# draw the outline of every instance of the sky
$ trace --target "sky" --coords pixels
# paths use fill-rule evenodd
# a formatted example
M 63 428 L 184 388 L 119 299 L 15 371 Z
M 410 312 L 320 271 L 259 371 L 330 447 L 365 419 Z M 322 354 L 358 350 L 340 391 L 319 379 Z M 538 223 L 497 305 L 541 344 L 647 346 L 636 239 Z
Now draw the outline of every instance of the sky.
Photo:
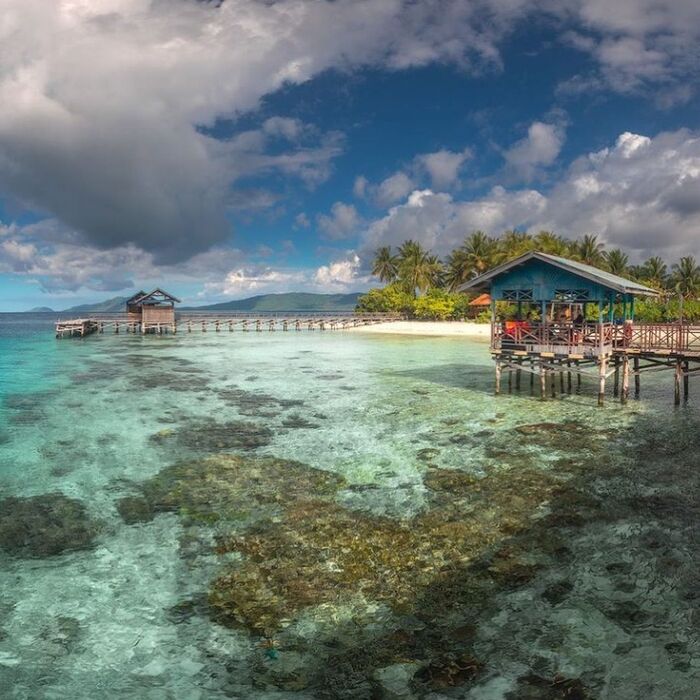
M 569 238 L 592 232 L 608 245 L 625 248 L 633 262 L 658 253 L 670 263 L 683 255 L 700 255 L 700 3 L 693 0 L 105 0 L 0 0 L 0 310 L 19 311 L 38 306 L 61 308 L 161 285 L 192 305 L 281 291 L 352 292 L 372 287 L 371 260 L 376 247 L 416 239 L 443 257 L 476 229 L 495 235 L 507 229 L 554 231 Z

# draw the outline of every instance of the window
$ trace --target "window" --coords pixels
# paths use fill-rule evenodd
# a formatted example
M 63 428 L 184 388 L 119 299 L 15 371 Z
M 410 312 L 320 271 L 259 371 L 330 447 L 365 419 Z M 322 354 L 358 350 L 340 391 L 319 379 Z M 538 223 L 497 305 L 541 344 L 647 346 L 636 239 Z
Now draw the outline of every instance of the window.
M 579 303 L 589 301 L 589 291 L 585 289 L 555 289 L 554 301 L 569 303 Z
M 530 302 L 533 301 L 533 289 L 527 290 L 503 290 L 502 299 L 508 301 L 526 301 Z

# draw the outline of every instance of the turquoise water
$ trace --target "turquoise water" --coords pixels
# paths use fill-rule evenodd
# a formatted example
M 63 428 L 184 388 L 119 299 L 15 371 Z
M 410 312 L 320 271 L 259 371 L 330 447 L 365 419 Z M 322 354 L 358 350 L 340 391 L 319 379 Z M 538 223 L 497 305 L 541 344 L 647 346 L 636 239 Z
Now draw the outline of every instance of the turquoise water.
M 531 397 L 527 380 L 521 393 L 492 397 L 493 370 L 486 344 L 465 340 L 334 333 L 201 333 L 173 336 L 94 335 L 84 340 L 54 340 L 50 317 L 0 314 L 0 696 L 14 698 L 294 698 L 455 697 L 479 700 L 522 698 L 695 698 L 700 685 L 698 404 L 673 410 L 670 374 L 644 376 L 642 400 L 596 408 L 593 387 L 543 403 Z M 148 513 L 126 511 L 129 498 Z

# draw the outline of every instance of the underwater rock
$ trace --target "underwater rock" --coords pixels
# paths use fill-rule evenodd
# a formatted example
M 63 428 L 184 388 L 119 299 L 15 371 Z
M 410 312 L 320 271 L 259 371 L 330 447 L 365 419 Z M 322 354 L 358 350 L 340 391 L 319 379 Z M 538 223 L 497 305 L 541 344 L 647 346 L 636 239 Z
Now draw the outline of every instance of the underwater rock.
M 42 495 L 24 498 L 18 497 L 10 497 L 0 500 L 0 547 L 12 555 L 28 558 L 53 556 L 67 551 L 90 548 L 98 531 L 98 523 L 89 517 L 84 506 L 79 500 L 68 497 L 60 493 L 50 493 Z
M 59 616 L 54 618 L 50 618 L 41 629 L 39 633 L 39 637 L 42 641 L 42 652 L 52 656 L 58 656 L 71 653 L 76 650 L 79 645 L 82 633 L 80 622 L 75 618 L 67 616 Z
M 204 451 L 211 452 L 229 449 L 241 449 L 250 450 L 267 445 L 272 441 L 273 433 L 269 428 L 254 423 L 243 421 L 233 421 L 225 423 L 193 423 L 180 428 L 160 431 L 152 435 L 150 439 L 156 443 L 167 444 L 172 441 L 179 447 L 197 451 Z
M 298 429 L 313 429 L 320 428 L 320 425 L 312 422 L 300 415 L 295 413 L 290 415 L 282 421 L 282 426 L 287 428 Z
M 286 504 L 310 495 L 320 498 L 331 496 L 345 484 L 342 477 L 291 461 L 272 458 L 253 459 L 224 454 L 190 462 L 180 463 L 166 468 L 141 485 L 141 495 L 130 500 L 124 505 L 129 516 L 144 514 L 175 511 L 188 521 L 207 525 L 223 521 L 238 523 L 275 515 Z
M 149 522 L 153 520 L 155 514 L 151 505 L 145 498 L 137 496 L 128 496 L 118 500 L 116 504 L 117 510 L 123 521 L 129 525 L 137 523 Z
M 444 690 L 458 686 L 462 686 L 478 677 L 484 668 L 484 664 L 467 652 L 446 653 L 446 654 L 434 659 L 415 674 L 414 680 L 415 686 L 435 691 Z
M 411 681 L 416 673 L 420 668 L 420 664 L 413 662 L 399 663 L 376 670 L 373 675 L 373 679 L 376 683 L 376 697 L 380 700 L 410 700 L 416 697 L 413 692 L 411 686 Z
M 592 697 L 579 679 L 563 678 L 565 677 L 545 678 L 532 673 L 519 678 L 517 689 L 505 695 L 506 700 L 588 700 Z
M 565 600 L 568 595 L 573 589 L 573 584 L 568 581 L 559 581 L 548 586 L 542 593 L 541 597 L 552 605 L 557 605 Z
M 427 447 L 420 450 L 416 453 L 416 458 L 421 461 L 426 462 L 430 462 L 441 453 L 438 448 Z

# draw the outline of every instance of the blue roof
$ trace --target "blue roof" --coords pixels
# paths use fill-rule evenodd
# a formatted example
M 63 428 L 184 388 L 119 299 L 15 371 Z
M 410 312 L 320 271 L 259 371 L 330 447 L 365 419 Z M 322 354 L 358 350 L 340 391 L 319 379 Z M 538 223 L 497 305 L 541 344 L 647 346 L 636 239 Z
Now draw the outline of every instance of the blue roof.
M 497 267 L 471 280 L 460 287 L 460 291 L 481 291 L 490 289 L 490 282 L 495 278 L 533 259 L 540 260 L 596 283 L 604 287 L 622 294 L 649 296 L 658 296 L 658 291 L 645 286 L 638 283 L 592 266 L 576 261 L 561 257 L 535 251 L 524 254 Z

